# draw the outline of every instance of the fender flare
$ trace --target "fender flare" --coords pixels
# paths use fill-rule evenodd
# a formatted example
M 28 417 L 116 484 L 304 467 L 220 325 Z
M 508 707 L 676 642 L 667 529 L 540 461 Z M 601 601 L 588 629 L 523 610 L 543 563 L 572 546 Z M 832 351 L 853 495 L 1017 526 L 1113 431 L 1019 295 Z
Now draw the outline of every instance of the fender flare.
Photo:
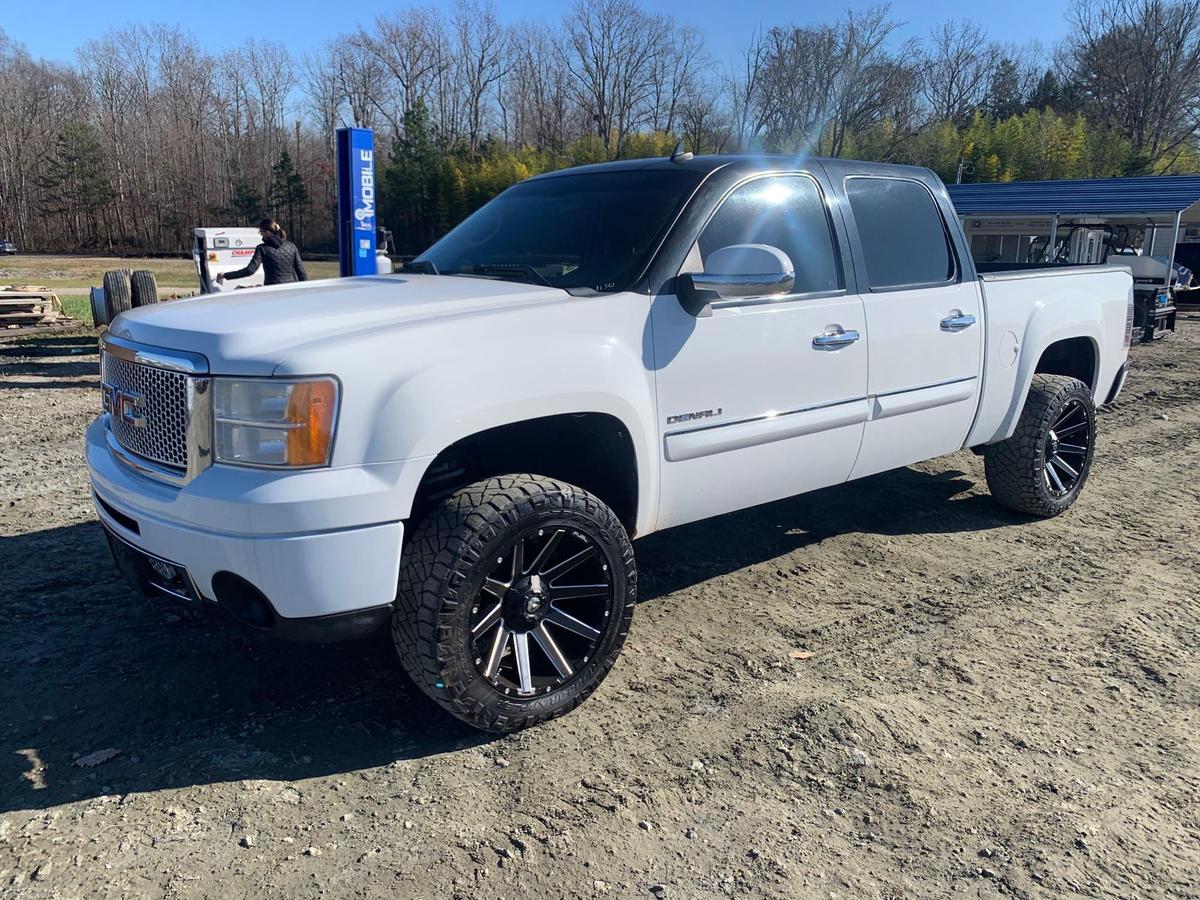
M 1086 338 L 1092 346 L 1095 361 L 1092 378 L 1092 389 L 1095 393 L 1100 360 L 1100 331 L 1097 323 L 1080 321 L 1071 317 L 1070 305 L 1043 304 L 1035 310 L 1025 329 L 1018 369 L 1007 413 L 998 430 L 995 440 L 1008 439 L 1014 432 L 1039 362 L 1052 345 L 1065 340 Z

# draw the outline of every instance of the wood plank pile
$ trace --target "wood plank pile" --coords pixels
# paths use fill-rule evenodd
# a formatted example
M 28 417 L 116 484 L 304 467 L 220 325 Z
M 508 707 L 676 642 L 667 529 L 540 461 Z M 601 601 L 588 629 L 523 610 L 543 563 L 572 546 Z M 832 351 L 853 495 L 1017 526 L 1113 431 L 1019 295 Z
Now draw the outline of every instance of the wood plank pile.
M 59 325 L 70 321 L 63 311 L 62 306 L 56 294 L 43 286 L 25 285 L 0 286 L 0 331 L 24 328 Z

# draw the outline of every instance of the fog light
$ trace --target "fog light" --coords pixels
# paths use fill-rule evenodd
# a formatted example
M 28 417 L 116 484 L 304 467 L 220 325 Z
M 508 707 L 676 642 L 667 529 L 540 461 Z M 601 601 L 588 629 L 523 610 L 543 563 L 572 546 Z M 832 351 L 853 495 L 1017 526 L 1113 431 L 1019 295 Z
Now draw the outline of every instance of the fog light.
M 275 617 L 273 608 L 263 593 L 247 580 L 233 573 L 223 571 L 213 575 L 212 584 L 218 605 L 236 619 L 255 628 L 268 629 L 274 625 Z

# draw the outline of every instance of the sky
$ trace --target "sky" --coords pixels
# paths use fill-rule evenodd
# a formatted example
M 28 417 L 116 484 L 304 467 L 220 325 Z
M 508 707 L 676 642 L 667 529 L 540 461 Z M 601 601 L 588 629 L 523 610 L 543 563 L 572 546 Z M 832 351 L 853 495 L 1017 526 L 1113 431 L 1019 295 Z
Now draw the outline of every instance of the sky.
M 283 42 L 293 51 L 304 51 L 360 24 L 368 26 L 378 11 L 415 4 L 402 2 L 346 4 L 330 0 L 276 0 L 239 4 L 180 3 L 176 0 L 118 0 L 114 3 L 49 0 L 0 2 L 0 26 L 11 38 L 26 45 L 33 56 L 62 61 L 74 60 L 76 47 L 114 27 L 134 23 L 160 22 L 189 28 L 212 52 L 238 46 L 256 34 Z M 732 3 L 727 0 L 641 0 L 643 7 L 672 15 L 680 23 L 693 25 L 704 31 L 715 62 L 722 63 L 740 53 L 754 27 L 789 23 L 813 24 L 835 18 L 844 8 L 866 8 L 872 1 L 841 4 L 804 4 L 774 0 Z M 1008 0 L 999 4 L 966 4 L 952 0 L 893 0 L 892 16 L 905 24 L 902 37 L 921 36 L 946 19 L 968 17 L 982 24 L 994 40 L 1023 44 L 1036 40 L 1048 49 L 1067 33 L 1066 0 Z M 571 4 L 565 0 L 493 0 L 502 21 L 538 20 L 555 21 Z M 449 10 L 452 0 L 435 0 L 432 4 Z

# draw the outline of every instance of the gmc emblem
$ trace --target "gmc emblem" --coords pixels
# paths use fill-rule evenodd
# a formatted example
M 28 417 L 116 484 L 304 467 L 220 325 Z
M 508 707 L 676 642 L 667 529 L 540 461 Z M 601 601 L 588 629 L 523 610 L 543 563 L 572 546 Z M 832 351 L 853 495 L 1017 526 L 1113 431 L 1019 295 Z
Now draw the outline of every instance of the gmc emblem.
M 145 427 L 147 423 L 145 415 L 141 411 L 145 406 L 145 397 L 140 393 L 122 390 L 108 383 L 103 383 L 102 390 L 104 411 L 114 416 L 119 416 L 122 421 L 129 426 L 138 428 Z

